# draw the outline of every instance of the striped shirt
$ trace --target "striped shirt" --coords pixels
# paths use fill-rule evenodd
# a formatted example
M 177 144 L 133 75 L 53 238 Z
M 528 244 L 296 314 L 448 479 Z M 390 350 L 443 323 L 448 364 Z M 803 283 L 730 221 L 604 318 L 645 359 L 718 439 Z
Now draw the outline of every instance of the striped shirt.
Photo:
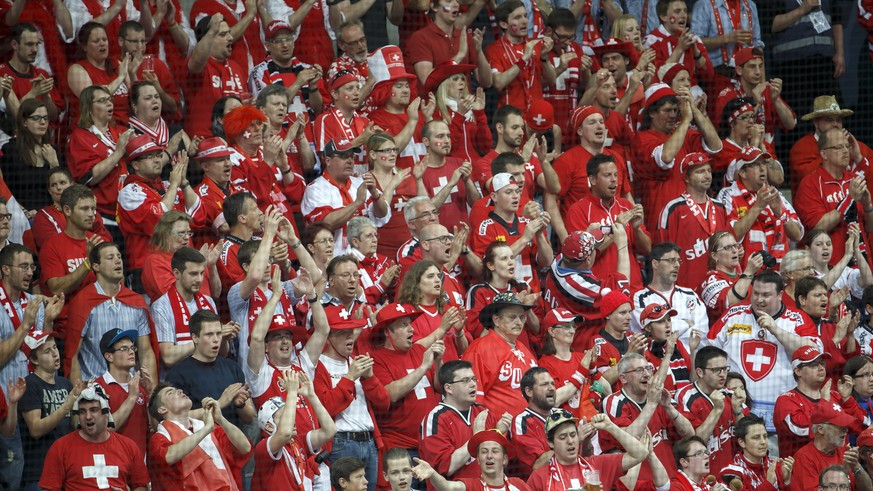
M 7 363 L 0 368 L 0 379 L 5 389 L 5 384 L 10 381 L 14 381 L 21 377 L 25 377 L 29 374 L 28 365 L 28 361 L 23 351 L 19 350 L 12 355 Z M 0 339 L 7 340 L 14 334 L 15 329 L 8 315 L 0 315 Z M 40 306 L 37 315 L 35 323 L 37 330 L 42 330 L 44 319 L 44 306 Z M 19 319 L 23 322 L 24 316 L 24 309 L 22 309 L 20 300 L 15 300 L 12 304 L 17 313 Z M 25 292 L 28 302 L 33 301 L 34 296 Z

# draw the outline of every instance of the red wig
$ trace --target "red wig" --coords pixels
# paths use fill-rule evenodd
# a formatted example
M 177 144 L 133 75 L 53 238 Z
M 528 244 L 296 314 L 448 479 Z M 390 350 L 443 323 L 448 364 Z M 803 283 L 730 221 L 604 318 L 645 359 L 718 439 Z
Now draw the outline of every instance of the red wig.
M 224 118 L 223 124 L 226 136 L 229 142 L 234 143 L 238 138 L 252 123 L 257 121 L 264 122 L 268 121 L 267 116 L 260 110 L 252 106 L 246 105 L 242 105 L 230 111 Z

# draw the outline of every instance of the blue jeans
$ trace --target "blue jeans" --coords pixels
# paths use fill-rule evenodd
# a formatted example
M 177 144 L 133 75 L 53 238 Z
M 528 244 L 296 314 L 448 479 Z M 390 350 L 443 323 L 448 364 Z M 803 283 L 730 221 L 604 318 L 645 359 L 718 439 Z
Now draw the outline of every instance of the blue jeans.
M 19 489 L 24 467 L 23 451 L 19 429 L 16 427 L 14 434 L 9 437 L 4 437 L 0 436 L 0 489 L 6 489 L 15 490 Z
M 368 491 L 376 491 L 378 476 L 378 454 L 374 440 L 364 442 L 346 439 L 338 435 L 333 440 L 331 453 L 329 455 L 329 461 L 332 463 L 341 458 L 346 457 L 356 457 L 362 460 L 365 465 L 365 476 L 368 482 Z

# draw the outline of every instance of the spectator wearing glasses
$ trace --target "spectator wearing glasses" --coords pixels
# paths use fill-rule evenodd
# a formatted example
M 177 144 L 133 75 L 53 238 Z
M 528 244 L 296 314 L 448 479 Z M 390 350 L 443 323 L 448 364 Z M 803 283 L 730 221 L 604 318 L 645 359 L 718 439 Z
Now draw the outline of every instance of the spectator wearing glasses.
M 364 291 L 368 304 L 375 306 L 383 303 L 394 296 L 393 292 L 400 272 L 400 267 L 381 254 L 377 252 L 380 235 L 374 223 L 368 217 L 354 217 L 348 223 L 347 228 L 350 246 L 349 254 L 357 260 L 359 266 L 360 284 Z
M 671 491 L 694 491 L 698 490 L 715 491 L 728 491 L 728 487 L 721 483 L 710 484 L 706 479 L 711 474 L 709 454 L 704 440 L 696 435 L 692 435 L 681 440 L 676 443 L 673 450 L 674 457 L 678 470 L 671 481 Z
M 66 69 L 63 48 L 65 44 L 58 37 L 65 28 L 49 19 L 53 18 L 52 10 L 57 9 L 62 15 L 66 14 L 66 7 L 62 1 L 53 5 L 21 10 L 29 10 L 28 15 L 19 16 L 18 23 L 12 27 L 10 45 L 13 54 L 6 63 L 0 64 L 0 77 L 12 77 L 12 88 L 6 97 L 8 107 L 4 112 L 14 114 L 20 110 L 14 109 L 27 99 L 32 98 L 45 104 L 49 121 L 58 122 L 59 113 L 65 108 L 65 102 L 61 93 L 52 76 L 47 69 L 57 74 L 59 69 Z M 47 48 L 53 51 L 51 57 L 45 58 L 46 43 L 58 43 Z M 50 18 L 34 19 L 28 17 L 37 12 Z M 46 20 L 51 28 L 44 31 L 42 24 Z
M 777 397 L 792 387 L 783 375 L 792 370 L 791 358 L 789 354 L 804 346 L 814 346 L 818 343 L 816 329 L 801 312 L 786 305 L 782 302 L 784 285 L 780 276 L 772 270 L 766 270 L 756 275 L 752 280 L 749 301 L 731 308 L 712 326 L 704 343 L 721 349 L 727 353 L 729 366 L 749 380 L 748 393 L 752 401 L 751 411 L 764 419 L 771 439 L 771 452 L 776 455 L 776 443 L 773 410 Z
M 468 443 L 476 433 L 495 426 L 489 423 L 499 420 L 480 404 L 476 404 L 478 381 L 469 362 L 464 360 L 444 361 L 438 372 L 438 379 L 444 399 L 423 419 L 420 435 L 419 450 L 421 459 L 432 465 L 435 471 L 448 479 L 475 478 L 480 476 L 481 468 L 478 462 L 469 452 Z M 509 421 L 500 421 L 496 426 L 504 432 L 509 429 Z
M 482 270 L 482 261 L 476 254 L 470 254 L 471 250 L 467 245 L 470 229 L 468 223 L 461 223 L 453 235 L 449 233 L 448 228 L 439 224 L 439 210 L 434 207 L 432 200 L 424 196 L 415 196 L 406 203 L 403 210 L 403 215 L 408 227 L 411 238 L 399 248 L 396 255 L 398 263 L 401 267 L 401 277 L 414 263 L 423 259 L 426 254 L 428 259 L 451 269 L 453 275 L 460 274 L 458 259 L 462 259 L 468 273 L 475 276 Z M 439 242 L 439 247 L 426 247 L 422 244 L 427 240 Z M 464 290 L 458 283 L 456 291 L 462 294 Z M 429 229 L 427 236 L 423 237 L 424 229 Z M 447 251 L 448 256 L 443 256 L 442 251 Z M 441 249 L 445 245 L 449 245 L 449 249 Z M 430 225 L 440 225 L 436 229 Z M 461 304 L 462 300 L 458 298 L 457 303 Z
M 459 306 L 465 306 L 466 292 L 465 285 L 467 280 L 481 270 L 481 263 L 476 255 L 463 253 L 469 229 L 465 226 L 455 235 L 450 234 L 444 226 L 438 224 L 434 224 L 423 228 L 420 235 L 421 243 L 421 259 L 425 261 L 433 261 L 442 272 L 442 290 L 451 304 Z M 456 257 L 464 257 L 467 268 L 463 275 Z
M 794 199 L 797 206 L 797 213 L 804 226 L 809 229 L 820 228 L 828 231 L 832 241 L 834 258 L 843 256 L 848 235 L 848 228 L 851 223 L 857 223 L 861 231 L 860 239 L 866 242 L 866 229 L 873 229 L 873 204 L 864 173 L 859 171 L 857 156 L 857 142 L 844 130 L 835 127 L 823 132 L 819 137 L 818 146 L 822 162 L 817 169 L 803 178 Z
M 835 464 L 825 468 L 820 472 L 817 491 L 848 491 L 853 489 L 851 477 L 845 464 Z
M 40 208 L 50 204 L 43 187 L 52 169 L 60 166 L 56 150 L 50 142 L 49 122 L 50 118 L 46 104 L 39 99 L 31 98 L 23 101 L 18 109 L 15 130 L 15 137 L 3 145 L 0 166 L 2 177 L 12 195 L 23 209 L 28 218 L 32 218 Z
M 577 17 L 568 8 L 556 8 L 549 14 L 545 24 L 544 35 L 550 37 L 553 41 L 552 49 L 543 55 L 555 66 L 556 76 L 555 83 L 543 85 L 543 99 L 550 103 L 554 109 L 555 123 L 563 129 L 569 127 L 570 116 L 577 105 L 579 88 L 584 86 L 591 74 L 592 58 L 585 54 L 580 44 L 575 41 L 575 35 L 578 23 Z M 574 137 L 572 132 L 563 132 L 562 137 L 561 148 L 568 148 L 573 145 Z
M 604 412 L 616 425 L 635 438 L 639 438 L 648 430 L 652 433 L 654 451 L 671 477 L 676 474 L 676 468 L 671 457 L 673 450 L 672 442 L 694 434 L 694 429 L 688 419 L 674 407 L 671 396 L 664 386 L 664 381 L 670 368 L 669 357 L 665 355 L 665 361 L 661 363 L 656 373 L 650 362 L 642 355 L 636 352 L 628 352 L 622 357 L 617 366 L 618 379 L 621 383 L 621 390 L 606 397 L 603 402 Z M 618 441 L 601 431 L 600 442 L 603 451 L 607 452 L 617 447 Z M 639 475 L 638 480 L 652 480 L 652 471 L 648 463 L 643 463 Z M 669 346 L 666 352 L 672 355 L 673 346 Z
M 740 150 L 727 169 L 727 178 L 730 186 L 723 188 L 719 194 L 719 200 L 724 204 L 734 235 L 742 243 L 744 254 L 741 260 L 750 261 L 757 251 L 765 251 L 780 262 L 790 249 L 791 243 L 802 240 L 805 231 L 804 225 L 792 205 L 782 194 L 769 179 L 772 156 L 758 148 L 749 146 Z
M 174 253 L 184 247 L 189 247 L 193 233 L 191 229 L 191 218 L 179 210 L 169 210 L 159 219 L 149 240 L 149 249 L 142 270 L 142 288 L 153 302 L 168 291 L 176 281 L 172 266 L 172 258 Z M 207 245 L 201 247 L 200 252 L 207 260 L 203 284 L 200 291 L 209 297 L 217 297 L 222 293 L 223 288 L 216 266 L 221 249 L 220 245 Z
M 738 243 L 730 231 L 720 230 L 711 235 L 707 241 L 708 261 L 709 270 L 701 284 L 696 286 L 696 292 L 706 306 L 710 324 L 714 323 L 732 306 L 741 302 L 747 298 L 753 276 L 763 267 L 763 259 L 759 254 L 751 256 L 747 262 L 742 274 L 738 274 L 740 270 L 740 261 L 743 250 L 742 245 Z
M 831 384 L 826 384 L 827 378 L 826 362 L 833 356 L 828 352 L 823 352 L 815 347 L 801 347 L 792 354 L 793 377 L 798 384 L 794 388 L 778 397 L 774 409 L 774 423 L 779 436 L 779 458 L 793 457 L 797 451 L 811 441 L 814 436 L 812 429 L 812 416 L 820 405 L 832 406 L 837 403 L 847 415 L 852 417 L 856 420 L 848 425 L 853 432 L 860 432 L 865 428 L 863 424 L 864 411 L 860 409 L 857 402 L 851 395 L 854 382 L 847 376 L 839 380 L 834 390 Z
M 854 423 L 854 419 L 833 404 L 821 404 L 813 412 L 811 418 L 813 439 L 797 451 L 794 457 L 794 466 L 789 490 L 813 489 L 817 479 L 820 485 L 818 489 L 845 489 L 845 481 L 836 486 L 837 480 L 821 486 L 822 481 L 827 483 L 828 476 L 822 479 L 822 471 L 833 465 L 842 465 L 850 471 L 848 482 L 851 490 L 869 490 L 873 488 L 870 476 L 859 462 L 858 448 L 847 445 L 846 440 L 850 426 Z
M 729 368 L 727 355 L 723 350 L 710 346 L 706 346 L 697 351 L 694 358 L 695 382 L 678 391 L 675 397 L 679 410 L 691 423 L 695 430 L 695 435 L 704 440 L 710 453 L 710 462 L 712 470 L 724 468 L 734 462 L 735 444 L 733 436 L 738 419 L 742 418 L 745 410 L 745 399 L 740 393 L 728 394 L 725 385 Z
M 415 180 L 411 175 L 412 171 L 402 169 L 399 165 L 402 159 L 407 159 L 407 167 L 412 165 L 412 156 L 401 156 L 406 152 L 400 149 L 396 139 L 386 132 L 377 132 L 367 141 L 368 157 L 377 189 L 383 193 L 383 199 L 392 210 L 391 216 L 387 223 L 380 227 L 379 240 L 377 252 L 396 261 L 395 257 L 401 246 L 411 238 L 410 230 L 406 222 L 403 211 L 406 204 L 417 195 L 417 188 Z M 406 147 L 420 145 L 412 142 Z
M 327 266 L 333 257 L 334 245 L 334 235 L 332 230 L 321 222 L 317 222 L 305 227 L 301 233 L 300 240 L 313 259 L 320 272 L 326 271 Z
M 425 196 L 415 196 L 405 203 L 403 209 L 404 218 L 408 227 L 411 238 L 401 245 L 396 254 L 396 260 L 403 268 L 407 268 L 417 261 L 421 260 L 420 241 L 418 237 L 421 230 L 428 225 L 439 223 L 439 211 L 433 204 L 431 199 Z
M 148 39 L 152 39 L 152 34 L 147 35 L 143 25 L 135 21 L 127 21 L 122 24 L 119 31 L 118 41 L 121 47 L 122 56 L 131 56 L 128 65 L 131 93 L 135 84 L 142 81 L 149 82 L 154 88 L 156 92 L 153 97 L 160 99 L 161 103 L 157 110 L 158 117 L 163 113 L 166 119 L 175 122 L 181 122 L 181 92 L 166 63 L 157 54 L 146 54 Z M 150 135 L 160 144 L 165 144 L 169 135 Z M 152 128 L 161 130 L 166 134 L 166 122 L 159 129 L 153 124 Z M 149 117 L 150 123 L 154 123 L 153 117 Z
M 115 425 L 115 431 L 133 440 L 144 454 L 148 452 L 148 435 L 149 425 L 147 404 L 152 390 L 156 384 L 146 367 L 136 371 L 136 340 L 139 334 L 134 330 L 124 330 L 117 328 L 106 332 L 99 343 L 108 370 L 95 381 L 109 397 L 109 406 Z

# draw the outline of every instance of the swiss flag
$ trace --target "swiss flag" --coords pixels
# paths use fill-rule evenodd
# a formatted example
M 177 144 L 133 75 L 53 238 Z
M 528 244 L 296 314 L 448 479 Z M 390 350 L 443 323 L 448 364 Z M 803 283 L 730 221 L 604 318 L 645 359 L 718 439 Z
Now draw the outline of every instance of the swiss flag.
M 740 353 L 742 366 L 745 372 L 752 381 L 758 382 L 767 376 L 772 370 L 775 364 L 778 350 L 776 344 L 767 341 L 759 340 L 746 340 L 741 343 Z

